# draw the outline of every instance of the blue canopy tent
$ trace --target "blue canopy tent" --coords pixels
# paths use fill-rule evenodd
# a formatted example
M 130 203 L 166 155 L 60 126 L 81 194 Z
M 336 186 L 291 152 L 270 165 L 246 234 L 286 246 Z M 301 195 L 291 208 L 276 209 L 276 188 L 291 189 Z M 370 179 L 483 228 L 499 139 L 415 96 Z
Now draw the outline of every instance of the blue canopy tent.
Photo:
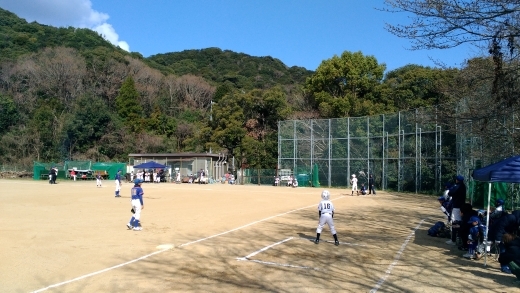
M 515 156 L 504 160 L 473 171 L 472 176 L 474 180 L 481 181 L 489 183 L 488 194 L 487 216 L 486 221 L 486 250 L 488 241 L 487 237 L 489 226 L 490 205 L 491 197 L 491 184 L 495 182 L 514 183 L 520 183 L 520 156 Z M 487 262 L 487 252 L 486 254 L 486 264 Z
M 150 161 L 150 162 L 143 163 L 138 165 L 136 165 L 132 168 L 137 169 L 164 169 L 168 167 L 168 166 L 160 164 L 154 161 Z

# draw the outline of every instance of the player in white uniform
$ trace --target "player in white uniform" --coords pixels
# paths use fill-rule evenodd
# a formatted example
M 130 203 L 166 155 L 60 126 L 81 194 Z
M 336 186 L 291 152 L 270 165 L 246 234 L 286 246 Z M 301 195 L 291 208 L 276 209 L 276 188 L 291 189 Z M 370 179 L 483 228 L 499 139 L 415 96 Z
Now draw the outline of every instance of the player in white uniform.
M 100 173 L 98 172 L 96 175 L 96 186 L 98 187 L 102 187 L 102 177 Z
M 319 244 L 320 235 L 325 224 L 328 224 L 335 241 L 335 245 L 338 246 L 339 242 L 336 233 L 333 220 L 334 210 L 334 206 L 330 199 L 330 193 L 328 190 L 324 190 L 321 195 L 322 199 L 318 205 L 319 217 L 320 217 L 319 224 L 316 231 L 317 235 L 315 240 L 315 244 Z
M 359 179 L 357 179 L 355 174 L 351 174 L 352 178 L 350 181 L 352 188 L 352 197 L 354 193 L 355 190 L 356 192 L 356 193 L 359 197 L 358 185 L 357 187 L 358 180 Z

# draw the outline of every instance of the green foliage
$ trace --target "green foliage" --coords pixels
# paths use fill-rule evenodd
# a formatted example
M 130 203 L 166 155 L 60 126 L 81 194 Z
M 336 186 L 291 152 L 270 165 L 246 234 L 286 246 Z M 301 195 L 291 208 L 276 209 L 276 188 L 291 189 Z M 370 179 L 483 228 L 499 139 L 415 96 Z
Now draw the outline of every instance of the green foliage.
M 345 51 L 340 57 L 336 56 L 321 63 L 314 75 L 307 79 L 306 87 L 309 92 L 314 98 L 316 105 L 322 117 L 331 118 L 335 118 L 353 116 L 359 116 L 360 112 L 358 105 L 362 103 L 363 99 L 369 101 L 374 88 L 379 84 L 383 77 L 384 71 L 386 66 L 378 63 L 374 56 L 365 56 L 360 52 L 353 53 Z
M 10 12 L 0 8 L 0 41 L 0 62 L 7 60 L 14 60 L 18 57 L 25 54 L 38 51 L 47 47 L 55 47 L 59 46 L 75 48 L 81 51 L 98 47 L 105 47 L 114 51 L 125 52 L 114 46 L 97 33 L 89 29 L 80 29 L 71 27 L 65 28 L 57 28 L 39 24 L 35 22 L 29 23 Z
M 13 100 L 11 98 L 4 96 L 0 94 L 0 134 L 7 132 L 10 126 L 16 125 L 19 121 L 20 115 Z
M 134 132 L 139 132 L 142 128 L 142 118 L 143 114 L 142 108 L 139 103 L 139 94 L 135 87 L 135 83 L 132 77 L 127 77 L 123 83 L 121 87 L 120 91 L 116 99 L 117 113 L 122 118 L 126 125 Z
M 65 127 L 65 144 L 69 153 L 78 152 L 83 153 L 96 144 L 106 132 L 106 126 L 116 117 L 113 117 L 104 101 L 96 97 L 85 96 L 78 99 L 75 110 Z
M 209 48 L 200 50 L 187 50 L 180 52 L 152 55 L 148 59 L 151 66 L 163 71 L 167 68 L 168 72 L 172 72 L 177 75 L 183 75 L 190 74 L 201 76 L 214 83 L 221 84 L 225 83 L 239 89 L 250 90 L 254 88 L 267 88 L 282 84 L 283 85 L 302 84 L 306 78 L 310 76 L 313 72 L 301 67 L 288 67 L 279 60 L 269 56 L 265 57 L 256 57 L 241 53 L 237 53 L 227 50 L 222 50 L 218 48 Z M 217 99 L 221 97 L 222 93 L 217 95 Z
M 453 69 L 449 70 L 437 69 L 416 65 L 408 65 L 387 73 L 382 83 L 378 88 L 379 95 L 381 102 L 385 103 L 389 109 L 394 111 L 401 110 L 411 109 L 441 104 L 447 100 L 442 90 L 453 80 L 457 71 Z
M 73 156 L 98 160 L 125 160 L 129 152 L 184 152 L 227 151 L 243 164 L 258 168 L 275 168 L 278 155 L 278 122 L 288 119 L 330 118 L 370 115 L 441 103 L 446 99 L 443 86 L 453 82 L 454 71 L 428 68 L 411 65 L 389 72 L 383 80 L 385 65 L 379 64 L 374 57 L 356 53 L 346 52 L 323 62 L 315 73 L 300 67 L 288 67 L 279 60 L 271 57 L 256 57 L 215 48 L 160 54 L 146 58 L 136 52 L 128 53 L 112 45 L 98 34 L 88 29 L 58 28 L 28 22 L 5 10 L 0 9 L 0 149 L 0 162 L 23 160 L 62 160 Z M 76 80 L 73 75 L 47 74 L 46 68 L 57 63 L 46 52 L 54 52 L 57 47 L 74 48 L 54 72 L 61 73 L 72 68 L 79 72 Z M 346 152 L 343 140 L 333 142 L 332 152 Z M 208 93 L 191 98 L 192 85 Z M 361 127 L 351 127 L 361 136 L 370 135 Z M 163 78 L 145 65 L 159 70 L 167 76 Z M 78 81 L 67 85 L 58 76 L 64 76 L 65 81 Z M 337 133 L 342 134 L 345 126 L 337 126 Z M 282 128 L 281 134 L 290 138 L 294 133 L 284 133 Z M 181 75 L 196 75 L 187 78 Z

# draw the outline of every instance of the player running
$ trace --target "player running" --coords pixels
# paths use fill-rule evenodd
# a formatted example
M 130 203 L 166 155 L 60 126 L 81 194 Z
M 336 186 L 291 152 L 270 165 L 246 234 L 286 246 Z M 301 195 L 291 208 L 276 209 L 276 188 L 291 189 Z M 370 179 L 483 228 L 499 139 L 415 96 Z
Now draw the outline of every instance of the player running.
M 339 243 L 333 221 L 334 209 L 333 203 L 330 200 L 330 193 L 328 190 L 324 190 L 321 195 L 322 199 L 318 206 L 320 221 L 319 219 L 319 224 L 316 231 L 318 233 L 314 242 L 315 244 L 319 244 L 320 235 L 325 224 L 328 224 L 335 241 L 335 245 L 338 247 Z
M 128 229 L 136 231 L 141 231 L 142 229 L 139 222 L 140 220 L 141 210 L 144 209 L 143 197 L 144 193 L 143 189 L 141 187 L 143 180 L 141 179 L 134 179 L 134 186 L 131 190 L 131 200 L 132 210 L 134 213 L 127 225 Z

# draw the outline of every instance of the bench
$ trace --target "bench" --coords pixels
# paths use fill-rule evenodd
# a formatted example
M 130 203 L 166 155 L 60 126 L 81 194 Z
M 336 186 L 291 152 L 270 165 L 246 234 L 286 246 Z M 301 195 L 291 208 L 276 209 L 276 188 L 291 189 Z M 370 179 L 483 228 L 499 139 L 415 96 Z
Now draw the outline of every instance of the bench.
M 41 174 L 40 177 L 41 180 L 49 180 L 49 174 Z

